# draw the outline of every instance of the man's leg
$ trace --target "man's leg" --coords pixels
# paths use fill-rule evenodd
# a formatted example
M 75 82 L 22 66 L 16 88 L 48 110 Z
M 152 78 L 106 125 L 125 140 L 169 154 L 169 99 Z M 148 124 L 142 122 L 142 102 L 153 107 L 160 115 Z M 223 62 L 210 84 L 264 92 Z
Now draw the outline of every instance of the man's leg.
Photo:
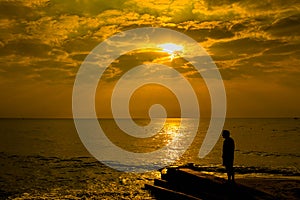
M 232 182 L 230 181 L 234 182 L 234 169 L 232 165 L 227 165 L 225 166 L 226 170 L 228 179 L 228 182 Z
M 230 166 L 228 165 L 225 166 L 225 167 L 228 179 L 228 182 L 230 182 L 231 178 Z
M 234 178 L 234 167 L 231 165 L 229 168 L 229 174 L 230 178 L 227 180 L 234 182 L 235 181 Z

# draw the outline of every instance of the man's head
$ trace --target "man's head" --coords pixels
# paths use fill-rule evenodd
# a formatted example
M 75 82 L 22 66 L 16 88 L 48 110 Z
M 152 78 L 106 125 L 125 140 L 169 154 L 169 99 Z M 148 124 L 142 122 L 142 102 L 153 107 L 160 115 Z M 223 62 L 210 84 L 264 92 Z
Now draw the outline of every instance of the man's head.
M 230 131 L 226 130 L 223 130 L 222 133 L 223 138 L 228 138 L 230 135 Z

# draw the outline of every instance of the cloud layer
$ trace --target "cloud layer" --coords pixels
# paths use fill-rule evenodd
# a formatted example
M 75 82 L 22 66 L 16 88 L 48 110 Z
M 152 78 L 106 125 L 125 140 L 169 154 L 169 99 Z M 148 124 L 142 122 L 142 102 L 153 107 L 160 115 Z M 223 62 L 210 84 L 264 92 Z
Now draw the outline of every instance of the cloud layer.
M 219 68 L 224 80 L 230 81 L 255 79 L 260 81 L 267 80 L 288 88 L 295 88 L 299 90 L 300 69 L 298 65 L 300 58 L 300 2 L 296 0 L 269 0 L 265 1 L 247 0 L 184 0 L 150 0 L 146 1 L 130 0 L 67 0 L 63 1 L 57 0 L 0 0 L 0 64 L 0 84 L 15 83 L 39 83 L 72 85 L 78 68 L 86 56 L 94 47 L 107 38 L 116 33 L 133 28 L 149 26 L 170 28 L 185 33 L 200 43 L 212 57 Z M 118 70 L 112 71 L 111 77 L 120 70 L 123 68 L 118 66 Z

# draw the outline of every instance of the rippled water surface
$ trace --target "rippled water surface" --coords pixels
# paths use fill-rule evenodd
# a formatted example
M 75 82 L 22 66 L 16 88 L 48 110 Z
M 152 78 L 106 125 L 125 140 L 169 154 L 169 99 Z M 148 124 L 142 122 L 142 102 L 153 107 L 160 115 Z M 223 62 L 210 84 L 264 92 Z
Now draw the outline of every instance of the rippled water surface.
M 19 119 L 1 119 L 0 124 L 0 195 L 3 199 L 10 198 L 61 198 L 80 199 L 85 197 L 103 199 L 152 199 L 151 195 L 146 191 L 142 189 L 144 184 L 151 182 L 160 175 L 155 171 L 144 173 L 129 173 L 119 172 L 104 165 L 91 156 L 81 142 L 76 131 L 73 120 Z M 225 128 L 231 131 L 236 144 L 235 163 L 237 173 L 255 176 L 262 173 L 266 176 L 286 176 L 299 177 L 300 172 L 300 120 L 294 119 L 226 119 Z M 118 146 L 129 151 L 137 153 L 155 151 L 167 144 L 179 130 L 180 119 L 168 119 L 162 130 L 153 129 L 157 134 L 151 138 L 141 139 L 136 139 L 124 134 L 112 120 L 100 120 L 101 125 L 109 138 Z M 200 121 L 200 127 L 193 142 L 186 152 L 175 164 L 195 163 L 205 171 L 213 173 L 224 173 L 221 164 L 221 148 L 223 139 L 221 137 L 209 155 L 202 159 L 198 158 L 198 152 L 207 129 L 209 121 L 205 119 Z M 184 119 L 189 120 L 181 131 L 189 135 L 190 127 L 194 126 L 193 119 Z M 182 141 L 178 141 L 178 146 L 170 149 L 169 153 L 176 153 Z M 144 120 L 136 120 L 139 125 L 145 125 L 149 122 Z M 180 140 L 187 140 L 184 136 Z M 123 163 L 114 163 L 119 166 Z M 137 160 L 136 165 L 141 161 Z

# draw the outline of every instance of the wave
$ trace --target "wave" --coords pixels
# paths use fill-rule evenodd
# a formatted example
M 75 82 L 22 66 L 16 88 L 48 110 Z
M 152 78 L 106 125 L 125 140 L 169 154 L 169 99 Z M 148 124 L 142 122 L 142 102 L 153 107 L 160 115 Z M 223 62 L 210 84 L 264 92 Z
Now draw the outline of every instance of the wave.
M 57 169 L 68 168 L 68 170 L 72 170 L 71 168 L 77 169 L 82 168 L 91 168 L 96 169 L 100 171 L 112 173 L 115 171 L 95 159 L 96 158 L 86 156 L 82 156 L 67 158 L 51 157 L 47 157 L 39 155 L 11 155 L 4 152 L 0 152 L 0 163 L 12 163 L 15 167 L 19 166 L 21 168 L 31 167 L 31 168 L 43 166 L 47 166 L 48 168 Z M 251 174 L 256 173 L 273 175 L 296 176 L 300 176 L 300 169 L 293 167 L 268 167 L 246 166 L 235 166 L 235 172 L 238 174 Z M 207 166 L 192 164 L 186 164 L 182 166 L 187 166 L 191 167 L 196 170 L 208 172 L 225 173 L 224 167 L 219 165 L 213 165 Z M 253 151 L 249 152 L 242 152 L 247 154 L 254 154 L 264 156 L 273 156 L 273 154 L 269 155 L 265 154 L 265 152 Z M 289 155 L 291 154 L 281 155 L 281 154 L 277 156 L 291 156 L 300 157 L 299 155 Z M 122 165 L 119 163 L 109 163 L 115 165 Z
M 265 157 L 271 157 L 269 156 L 276 157 L 291 157 L 300 158 L 300 154 L 290 153 L 286 153 L 272 152 L 256 151 L 247 151 L 237 150 L 235 151 L 241 153 L 239 154 L 250 155 L 255 155 Z
M 272 175 L 291 176 L 300 176 L 300 170 L 296 168 L 291 167 L 289 168 L 285 167 L 271 168 L 266 167 L 248 166 L 235 166 L 234 169 L 236 174 L 259 174 Z M 195 170 L 200 171 L 209 172 L 222 173 L 226 173 L 225 168 L 219 165 L 213 166 L 205 166 L 190 164 L 187 165 Z

